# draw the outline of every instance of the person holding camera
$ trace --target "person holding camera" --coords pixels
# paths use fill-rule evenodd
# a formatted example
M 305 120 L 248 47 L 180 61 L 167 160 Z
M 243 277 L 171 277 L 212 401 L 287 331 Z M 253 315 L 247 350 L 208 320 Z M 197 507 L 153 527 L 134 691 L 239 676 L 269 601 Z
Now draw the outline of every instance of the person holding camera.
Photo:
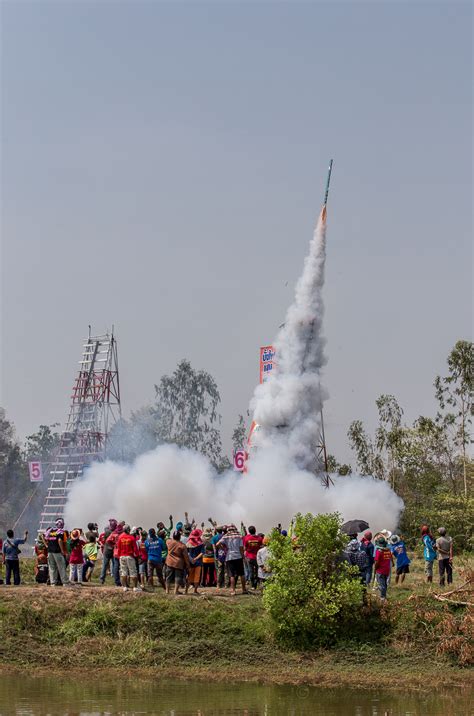
M 19 556 L 21 552 L 19 545 L 24 544 L 28 537 L 28 530 L 25 531 L 23 539 L 14 538 L 14 533 L 12 529 L 7 530 L 7 538 L 3 543 L 2 550 L 3 560 L 6 569 L 5 580 L 6 585 L 11 585 L 11 576 L 13 573 L 13 581 L 15 586 L 19 586 L 21 581 L 20 574 L 20 569 Z

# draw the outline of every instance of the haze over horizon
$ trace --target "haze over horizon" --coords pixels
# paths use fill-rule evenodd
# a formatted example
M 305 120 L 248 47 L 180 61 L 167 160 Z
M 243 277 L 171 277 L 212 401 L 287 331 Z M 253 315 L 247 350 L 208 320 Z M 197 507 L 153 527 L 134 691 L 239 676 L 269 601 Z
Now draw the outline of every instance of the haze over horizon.
M 334 157 L 328 216 L 324 330 L 327 337 L 325 383 L 330 397 L 324 408 L 328 451 L 356 465 L 345 436 L 350 421 L 359 418 L 374 428 L 376 399 L 382 392 L 396 395 L 408 421 L 435 411 L 434 375 L 446 372 L 446 358 L 456 339 L 472 337 L 472 6 L 469 2 L 355 3 L 99 3 L 63 4 L 44 2 L 3 3 L 2 9 L 2 334 L 0 402 L 23 438 L 42 424 L 64 421 L 88 323 L 99 333 L 116 324 L 124 415 L 154 400 L 153 386 L 183 358 L 214 375 L 221 392 L 225 448 L 239 413 L 245 414 L 258 377 L 258 347 L 272 342 L 291 302 L 322 201 L 328 161 Z

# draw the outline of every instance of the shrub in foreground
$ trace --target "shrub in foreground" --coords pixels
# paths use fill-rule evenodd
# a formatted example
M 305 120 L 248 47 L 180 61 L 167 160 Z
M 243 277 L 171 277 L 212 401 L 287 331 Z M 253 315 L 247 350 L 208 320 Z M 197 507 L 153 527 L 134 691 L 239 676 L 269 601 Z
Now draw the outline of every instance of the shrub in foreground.
M 340 532 L 341 522 L 338 514 L 304 515 L 298 514 L 295 519 L 293 540 L 283 537 L 276 532 L 272 534 L 270 546 L 272 556 L 271 565 L 273 576 L 265 591 L 263 599 L 264 605 L 270 616 L 275 634 L 279 641 L 289 646 L 305 649 L 329 645 L 342 637 L 351 638 L 351 623 L 357 621 L 363 606 L 363 587 L 354 574 L 354 569 L 341 560 L 341 555 L 348 538 Z

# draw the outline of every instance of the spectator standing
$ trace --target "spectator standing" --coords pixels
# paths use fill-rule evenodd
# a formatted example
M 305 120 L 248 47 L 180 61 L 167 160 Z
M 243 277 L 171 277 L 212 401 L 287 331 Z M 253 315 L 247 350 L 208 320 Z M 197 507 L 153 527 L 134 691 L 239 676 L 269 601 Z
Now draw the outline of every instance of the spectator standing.
M 425 573 L 428 583 L 432 583 L 433 579 L 433 564 L 436 557 L 436 542 L 430 531 L 429 525 L 422 525 L 421 532 L 422 541 L 424 546 L 423 555 L 425 562 Z
M 82 529 L 76 528 L 71 531 L 69 543 L 69 560 L 70 574 L 69 579 L 70 583 L 80 583 L 82 580 L 82 571 L 84 562 L 83 551 L 86 541 L 82 534 Z
M 445 586 L 445 574 L 446 576 L 448 585 L 452 584 L 453 578 L 452 564 L 453 560 L 453 542 L 451 537 L 446 534 L 446 529 L 443 527 L 439 527 L 438 532 L 439 536 L 436 541 L 436 546 L 438 557 L 439 581 L 440 586 Z
M 187 547 L 190 566 L 188 572 L 185 591 L 187 594 L 189 586 L 192 586 L 195 594 L 199 594 L 198 589 L 201 581 L 202 565 L 202 559 L 204 551 L 204 545 L 201 538 L 202 534 L 202 530 L 195 527 L 191 532 L 187 542 Z
M 265 587 L 267 580 L 271 578 L 272 574 L 269 562 L 270 560 L 269 539 L 268 537 L 264 537 L 262 542 L 263 546 L 259 550 L 257 554 L 258 576 L 261 584 Z
M 7 532 L 7 536 L 3 543 L 2 548 L 3 561 L 5 565 L 5 585 L 11 585 L 11 576 L 13 573 L 13 582 L 16 587 L 21 584 L 19 555 L 22 553 L 18 546 L 24 544 L 28 537 L 28 532 L 26 529 L 23 539 L 15 538 L 13 529 L 9 529 Z
M 366 586 L 366 576 L 368 564 L 368 557 L 366 551 L 362 548 L 357 538 L 357 534 L 350 535 L 350 540 L 344 552 L 344 557 L 351 566 L 356 566 L 359 571 L 359 578 L 363 585 Z
M 372 533 L 369 529 L 364 533 L 360 542 L 360 546 L 361 550 L 365 551 L 367 558 L 367 566 L 365 572 L 365 582 L 366 586 L 370 586 L 372 579 L 373 568 L 374 562 L 374 556 L 375 550 L 374 545 L 372 542 Z
M 242 537 L 235 525 L 230 525 L 225 533 L 216 545 L 217 548 L 223 545 L 226 549 L 225 561 L 230 577 L 231 596 L 236 594 L 236 584 L 239 576 L 242 584 L 242 594 L 248 594 L 246 587 L 246 582 L 244 574 L 244 553 Z
M 204 547 L 203 560 L 203 566 L 202 579 L 201 583 L 203 587 L 211 587 L 216 586 L 216 572 L 214 548 L 212 541 L 213 536 L 211 528 L 207 528 L 202 534 L 202 538 Z
M 217 576 L 217 587 L 219 588 L 228 587 L 230 584 L 228 571 L 226 565 L 226 547 L 224 543 L 219 544 L 226 529 L 222 526 L 216 526 L 216 533 L 210 542 L 212 542 L 214 551 Z
M 55 527 L 47 530 L 45 534 L 45 541 L 47 545 L 48 553 L 48 560 L 50 583 L 53 586 L 69 585 L 66 572 L 67 556 L 67 542 L 68 534 L 64 527 L 64 519 L 58 518 L 55 523 Z
M 88 542 L 85 545 L 83 549 L 84 561 L 82 572 L 82 582 L 90 582 L 93 574 L 98 556 L 98 548 L 97 539 L 93 531 L 90 531 L 85 535 L 89 534 Z
M 381 599 L 385 600 L 386 598 L 388 583 L 393 559 L 386 540 L 384 536 L 379 536 L 376 540 L 375 544 L 376 548 L 375 553 L 375 560 L 374 564 L 377 583 L 379 590 Z
M 179 587 L 184 587 L 185 583 L 184 575 L 185 569 L 189 569 L 190 563 L 187 548 L 181 541 L 181 532 L 177 530 L 174 533 L 172 539 L 168 539 L 166 543 L 167 544 L 168 552 L 166 559 L 166 565 L 167 569 L 166 578 L 166 591 L 169 595 L 171 583 L 174 583 L 174 591 L 175 595 L 180 594 Z
M 167 549 L 164 541 L 161 536 L 157 536 L 154 528 L 150 528 L 148 532 L 148 536 L 144 543 L 147 551 L 148 569 L 148 584 L 153 587 L 153 574 L 156 573 L 157 578 L 163 589 L 167 589 L 163 577 L 163 551 Z M 161 534 L 165 534 L 163 530 Z
M 256 529 L 253 525 L 248 527 L 248 533 L 243 538 L 244 555 L 248 565 L 249 575 L 252 588 L 256 589 L 258 582 L 258 573 L 257 554 L 263 544 L 263 539 L 260 535 L 256 534 Z
M 49 578 L 48 559 L 48 551 L 44 533 L 39 533 L 38 537 L 35 541 L 34 554 L 35 552 L 35 568 L 34 566 L 35 580 L 37 583 L 46 584 Z
M 398 535 L 394 534 L 390 537 L 390 551 L 391 551 L 396 560 L 396 576 L 395 583 L 403 583 L 405 579 L 405 575 L 409 573 L 410 560 L 408 556 L 405 544 Z
M 133 587 L 133 591 L 142 591 L 138 584 L 137 561 L 139 553 L 136 537 L 130 534 L 130 525 L 124 525 L 122 530 L 117 539 L 116 546 L 116 557 L 118 558 L 120 567 L 120 577 L 123 591 L 128 591 L 130 583 Z

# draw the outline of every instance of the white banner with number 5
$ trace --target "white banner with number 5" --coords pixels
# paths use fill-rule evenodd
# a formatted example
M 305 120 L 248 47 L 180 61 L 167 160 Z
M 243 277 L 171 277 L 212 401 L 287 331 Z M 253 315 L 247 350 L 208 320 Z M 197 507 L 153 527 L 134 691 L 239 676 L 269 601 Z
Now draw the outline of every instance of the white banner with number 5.
M 29 462 L 29 468 L 30 482 L 38 482 L 43 481 L 43 477 L 42 468 L 41 462 L 37 461 Z

